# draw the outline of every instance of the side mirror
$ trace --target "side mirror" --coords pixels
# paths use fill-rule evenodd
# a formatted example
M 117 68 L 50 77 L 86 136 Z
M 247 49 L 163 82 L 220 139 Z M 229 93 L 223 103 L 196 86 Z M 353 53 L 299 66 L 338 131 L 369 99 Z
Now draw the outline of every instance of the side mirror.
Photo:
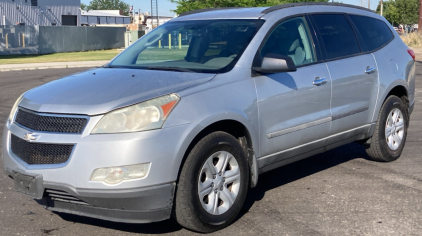
M 253 70 L 259 73 L 267 74 L 285 72 L 292 72 L 297 71 L 297 69 L 293 61 L 289 56 L 285 56 L 276 54 L 267 54 L 262 60 L 262 62 L 261 67 L 254 67 Z

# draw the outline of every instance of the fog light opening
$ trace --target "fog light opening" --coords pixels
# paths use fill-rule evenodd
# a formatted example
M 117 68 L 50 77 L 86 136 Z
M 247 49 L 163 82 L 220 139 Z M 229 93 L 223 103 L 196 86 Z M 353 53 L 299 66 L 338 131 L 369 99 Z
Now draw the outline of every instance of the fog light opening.
M 104 182 L 104 183 L 114 185 L 126 180 L 140 179 L 144 178 L 148 175 L 151 163 L 145 163 L 141 164 L 138 164 L 125 166 L 101 168 L 94 170 L 92 174 L 90 179 L 91 181 Z

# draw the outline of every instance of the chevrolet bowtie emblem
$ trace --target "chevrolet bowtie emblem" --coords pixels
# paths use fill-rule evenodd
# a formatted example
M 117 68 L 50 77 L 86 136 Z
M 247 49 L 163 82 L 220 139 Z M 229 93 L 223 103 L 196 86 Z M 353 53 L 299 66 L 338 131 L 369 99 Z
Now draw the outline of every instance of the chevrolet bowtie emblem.
M 23 137 L 23 139 L 29 142 L 35 141 L 41 136 L 34 133 L 30 132 L 31 133 L 26 133 Z

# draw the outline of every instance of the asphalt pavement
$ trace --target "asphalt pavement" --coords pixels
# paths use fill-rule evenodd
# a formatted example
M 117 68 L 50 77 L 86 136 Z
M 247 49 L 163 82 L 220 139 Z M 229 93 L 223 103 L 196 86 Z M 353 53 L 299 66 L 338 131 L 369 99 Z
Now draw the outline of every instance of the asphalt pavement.
M 422 83 L 422 63 L 417 63 L 416 106 L 411 118 L 406 146 L 400 159 L 391 163 L 380 163 L 369 161 L 363 147 L 353 143 L 278 169 L 260 175 L 258 186 L 250 190 L 245 204 L 240 215 L 232 225 L 211 235 L 337 235 L 422 235 Z M 195 235 L 195 233 L 182 228 L 173 220 L 147 224 L 129 224 L 117 223 L 66 214 L 57 214 L 44 209 L 33 200 L 14 191 L 13 181 L 6 176 L 0 163 L 0 235 L 126 235 L 149 234 L 182 235 Z M 4 128 L 4 123 L 15 100 L 26 90 L 69 74 L 85 70 L 80 68 L 72 69 L 57 69 L 5 72 L 0 72 L 0 130 Z

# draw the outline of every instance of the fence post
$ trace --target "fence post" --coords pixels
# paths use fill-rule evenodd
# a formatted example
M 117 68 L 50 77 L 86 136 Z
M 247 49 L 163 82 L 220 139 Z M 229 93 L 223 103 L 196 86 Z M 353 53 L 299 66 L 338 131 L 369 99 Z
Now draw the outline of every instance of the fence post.
M 5 45 L 6 43 L 6 49 L 8 49 L 8 33 L 6 33 L 5 38 L 5 43 L 6 41 Z
M 171 34 L 169 34 L 169 49 L 171 49 Z
M 161 40 L 159 40 L 159 48 L 161 48 Z
M 22 36 L 23 48 L 25 48 L 25 34 L 22 34 Z
M 179 32 L 179 49 L 183 48 L 181 46 L 181 34 Z

